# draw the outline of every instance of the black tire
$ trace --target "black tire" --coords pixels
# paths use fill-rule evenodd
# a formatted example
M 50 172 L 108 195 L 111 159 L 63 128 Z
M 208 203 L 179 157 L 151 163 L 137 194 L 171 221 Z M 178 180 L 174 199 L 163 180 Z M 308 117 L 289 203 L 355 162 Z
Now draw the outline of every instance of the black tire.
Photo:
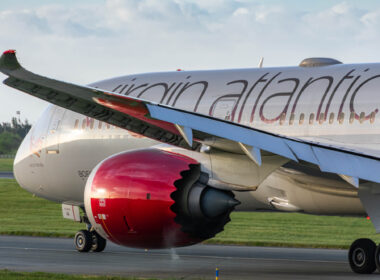
M 92 247 L 92 235 L 89 231 L 85 230 L 81 230 L 76 233 L 74 240 L 74 244 L 78 252 L 89 252 Z
M 351 268 L 355 273 L 364 274 L 369 274 L 373 273 L 376 269 L 375 257 L 376 245 L 371 239 L 358 239 L 353 242 L 349 250 L 349 263 Z
M 378 272 L 380 272 L 380 244 L 376 247 L 375 256 L 375 262 Z
M 91 251 L 96 252 L 101 252 L 105 249 L 106 245 L 106 239 L 105 239 L 98 234 L 97 232 L 93 231 L 92 234 L 92 244 Z

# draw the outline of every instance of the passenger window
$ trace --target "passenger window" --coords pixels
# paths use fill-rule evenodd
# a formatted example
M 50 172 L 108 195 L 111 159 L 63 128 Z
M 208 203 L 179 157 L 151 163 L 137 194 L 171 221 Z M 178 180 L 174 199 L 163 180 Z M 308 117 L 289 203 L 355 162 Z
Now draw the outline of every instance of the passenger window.
M 354 121 L 355 117 L 355 113 L 353 112 L 351 112 L 350 115 L 349 123 L 352 124 Z
M 322 112 L 319 116 L 319 124 L 322 124 L 324 121 L 325 114 L 323 113 Z
M 99 130 L 102 129 L 102 123 L 103 122 L 99 121 L 98 128 Z
M 370 116 L 370 123 L 373 124 L 375 120 L 376 113 L 374 112 L 372 112 Z
M 360 118 L 359 119 L 360 123 L 363 123 L 365 119 L 365 113 L 363 112 L 360 113 Z
M 329 124 L 333 124 L 334 120 L 334 113 L 330 113 L 329 122 Z
M 315 115 L 314 113 L 311 113 L 309 117 L 309 125 L 312 125 L 314 123 L 314 119 Z
M 302 125 L 304 122 L 305 114 L 303 113 L 300 114 L 299 125 Z
M 289 124 L 289 125 L 293 125 L 295 117 L 295 115 L 293 112 L 290 117 Z
M 111 126 L 109 125 L 111 124 L 107 124 L 106 127 L 108 129 L 110 129 Z
M 344 120 L 344 114 L 342 111 L 339 115 L 338 120 L 339 120 L 339 124 L 343 124 Z
M 82 129 L 84 130 L 86 127 L 86 119 L 83 119 L 82 124 Z
M 283 125 L 285 121 L 286 115 L 285 113 L 282 113 L 280 119 L 280 125 Z
M 74 129 L 78 129 L 79 127 L 79 121 L 77 118 L 75 121 Z
M 92 119 L 90 121 L 90 129 L 92 130 L 94 127 L 94 121 L 96 120 Z

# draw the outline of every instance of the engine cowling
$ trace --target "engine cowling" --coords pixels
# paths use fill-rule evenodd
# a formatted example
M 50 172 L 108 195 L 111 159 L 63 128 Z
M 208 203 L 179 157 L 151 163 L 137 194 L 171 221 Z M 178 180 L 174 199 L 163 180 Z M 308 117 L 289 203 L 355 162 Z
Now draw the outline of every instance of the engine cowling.
M 212 237 L 223 229 L 229 218 L 230 213 L 239 202 L 234 199 L 234 195 L 229 191 L 220 190 L 207 186 L 208 175 L 201 172 L 199 163 L 195 160 L 186 156 L 166 151 L 154 149 L 145 149 L 126 152 L 109 157 L 96 166 L 88 178 L 85 190 L 85 207 L 86 213 L 92 225 L 99 234 L 108 239 L 121 245 L 140 248 L 167 248 L 191 245 Z

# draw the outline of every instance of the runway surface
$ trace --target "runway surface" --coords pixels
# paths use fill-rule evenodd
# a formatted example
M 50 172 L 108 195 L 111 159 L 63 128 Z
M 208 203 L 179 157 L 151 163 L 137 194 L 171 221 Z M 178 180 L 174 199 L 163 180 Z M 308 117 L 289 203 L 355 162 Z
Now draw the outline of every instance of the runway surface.
M 14 175 L 13 172 L 0 172 L 0 178 L 10 179 L 14 179 Z
M 83 274 L 98 274 L 149 277 L 160 277 L 164 278 L 175 277 L 182 279 L 215 279 L 215 267 L 219 268 L 220 274 L 220 280 L 229 279 L 348 279 L 378 278 L 379 274 L 367 275 L 357 275 L 352 273 L 347 262 L 347 250 L 341 250 L 279 248 L 208 245 L 199 245 L 173 250 L 140 250 L 121 247 L 110 243 L 103 253 L 82 253 L 76 252 L 71 239 L 27 237 L 0 236 L 0 269 L 7 269 L 21 271 L 38 271 Z

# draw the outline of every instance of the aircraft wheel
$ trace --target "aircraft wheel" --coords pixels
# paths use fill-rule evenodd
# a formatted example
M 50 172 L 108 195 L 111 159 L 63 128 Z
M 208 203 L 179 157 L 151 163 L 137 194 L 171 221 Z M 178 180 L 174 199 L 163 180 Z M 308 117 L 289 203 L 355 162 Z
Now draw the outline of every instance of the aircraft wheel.
M 92 244 L 91 251 L 96 252 L 101 252 L 105 249 L 106 245 L 106 239 L 105 239 L 99 235 L 96 231 L 93 231 L 92 234 Z
M 349 263 L 351 268 L 355 273 L 364 274 L 370 274 L 374 272 L 376 268 L 375 257 L 376 245 L 371 239 L 358 239 L 351 244 L 349 251 Z
M 82 252 L 89 252 L 92 247 L 92 234 L 87 230 L 82 230 L 77 232 L 74 239 L 74 243 L 77 250 L 77 251 Z
M 378 272 L 380 272 L 380 244 L 376 247 L 375 256 L 375 262 Z

